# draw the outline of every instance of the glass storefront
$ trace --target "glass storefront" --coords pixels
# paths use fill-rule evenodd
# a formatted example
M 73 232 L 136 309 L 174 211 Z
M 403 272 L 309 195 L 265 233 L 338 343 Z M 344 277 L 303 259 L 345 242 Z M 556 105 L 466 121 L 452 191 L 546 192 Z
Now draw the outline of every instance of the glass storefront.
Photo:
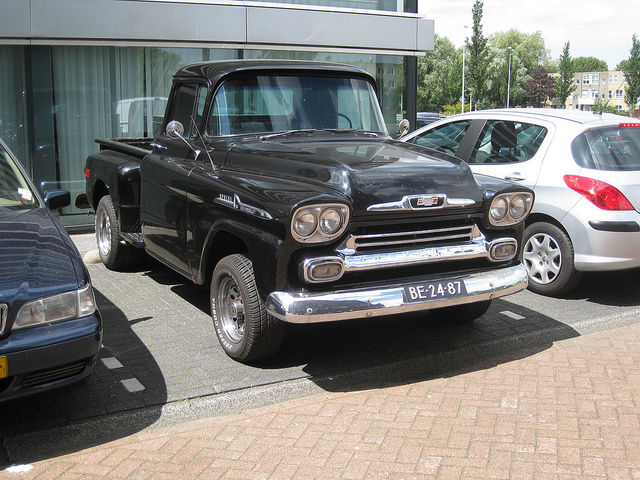
M 163 114 L 173 74 L 181 66 L 192 62 L 239 58 L 282 58 L 327 61 L 350 64 L 365 69 L 377 79 L 383 111 L 389 132 L 394 133 L 404 94 L 404 57 L 362 54 L 185 48 L 93 46 L 26 46 L 4 45 L 0 47 L 0 134 L 29 170 L 41 191 L 52 188 L 63 188 L 71 191 L 72 199 L 84 192 L 85 184 L 83 169 L 86 157 L 97 149 L 95 138 L 153 136 L 153 116 Z M 93 217 L 72 205 L 62 210 L 60 218 L 65 227 L 76 228 L 93 225 Z

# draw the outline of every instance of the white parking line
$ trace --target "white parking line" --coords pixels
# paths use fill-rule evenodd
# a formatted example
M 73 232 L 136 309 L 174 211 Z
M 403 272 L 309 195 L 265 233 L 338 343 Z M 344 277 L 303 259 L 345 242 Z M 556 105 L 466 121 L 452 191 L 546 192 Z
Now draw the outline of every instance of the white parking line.
M 103 358 L 101 359 L 106 368 L 111 369 L 123 368 L 123 365 L 114 357 L 111 357 L 107 358 Z
M 522 320 L 526 318 L 526 317 L 520 315 L 510 311 L 502 311 L 500 313 L 511 318 L 515 320 Z
M 145 387 L 135 378 L 131 378 L 129 379 L 121 380 L 121 382 L 126 389 L 131 393 L 132 393 L 145 390 Z

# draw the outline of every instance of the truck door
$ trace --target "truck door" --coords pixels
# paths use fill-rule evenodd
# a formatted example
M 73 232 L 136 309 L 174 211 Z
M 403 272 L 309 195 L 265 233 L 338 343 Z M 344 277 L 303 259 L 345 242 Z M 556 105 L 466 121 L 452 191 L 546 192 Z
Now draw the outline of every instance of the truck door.
M 148 252 L 153 256 L 191 279 L 188 251 L 188 210 L 187 189 L 188 177 L 195 164 L 195 150 L 182 139 L 169 137 L 164 130 L 156 139 L 153 153 L 146 157 L 141 166 L 141 210 L 142 232 Z M 184 126 L 183 138 L 193 145 L 201 120 L 207 92 L 206 85 L 185 83 L 176 85 L 172 94 L 167 121 L 177 120 Z

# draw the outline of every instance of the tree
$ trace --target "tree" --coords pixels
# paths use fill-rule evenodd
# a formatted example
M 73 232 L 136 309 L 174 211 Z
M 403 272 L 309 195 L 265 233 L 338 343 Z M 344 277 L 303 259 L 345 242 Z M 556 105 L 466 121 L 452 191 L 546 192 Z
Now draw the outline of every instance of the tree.
M 554 87 L 555 83 L 555 79 L 551 77 L 545 68 L 542 67 L 534 71 L 531 79 L 524 83 L 525 97 L 529 106 L 538 107 L 538 108 L 542 107 L 551 99 L 555 97 Z
M 435 35 L 434 50 L 429 52 L 425 56 L 418 59 L 418 111 L 442 112 L 443 105 L 455 103 L 460 93 L 460 75 L 457 71 L 458 53 L 454 45 L 448 38 Z M 456 85 L 455 95 L 453 97 L 450 86 Z
M 587 57 L 578 57 L 573 60 L 574 72 L 608 72 L 608 66 L 606 62 L 591 56 Z
M 489 46 L 495 50 L 508 50 L 508 47 L 512 47 L 512 56 L 517 57 L 519 61 L 525 68 L 526 75 L 530 75 L 538 68 L 545 65 L 549 60 L 550 56 L 549 50 L 546 47 L 541 32 L 537 31 L 533 34 L 529 34 L 521 32 L 516 29 L 511 29 L 505 32 L 499 32 L 492 35 L 489 39 Z
M 483 1 L 476 0 L 472 9 L 473 21 L 473 25 L 471 41 L 465 40 L 469 54 L 468 69 L 469 87 L 473 87 L 475 91 L 476 106 L 483 107 L 488 103 L 486 96 L 487 84 L 487 75 L 488 67 L 491 62 L 490 53 L 488 47 L 488 39 L 482 35 L 482 29 Z
M 549 52 L 539 31 L 532 34 L 523 33 L 515 29 L 505 32 L 499 32 L 492 35 L 489 39 L 489 44 L 491 63 L 488 70 L 488 98 L 492 106 L 503 107 L 507 104 L 507 97 L 509 93 L 509 104 L 513 106 L 524 105 L 524 94 L 523 83 L 530 78 L 531 73 L 541 66 L 549 62 Z M 510 55 L 511 57 L 511 68 L 509 72 Z M 512 80 L 509 86 L 509 76 Z
M 635 33 L 632 37 L 632 46 L 630 50 L 630 56 L 625 65 L 623 72 L 626 78 L 627 86 L 625 93 L 625 101 L 629 106 L 632 116 L 635 111 L 635 108 L 640 98 L 640 43 Z
M 567 99 L 573 92 L 576 87 L 574 80 L 575 69 L 574 68 L 574 63 L 570 55 L 570 42 L 567 41 L 564 46 L 562 53 L 559 60 L 559 75 L 555 84 L 555 95 L 558 100 L 559 108 L 565 108 Z

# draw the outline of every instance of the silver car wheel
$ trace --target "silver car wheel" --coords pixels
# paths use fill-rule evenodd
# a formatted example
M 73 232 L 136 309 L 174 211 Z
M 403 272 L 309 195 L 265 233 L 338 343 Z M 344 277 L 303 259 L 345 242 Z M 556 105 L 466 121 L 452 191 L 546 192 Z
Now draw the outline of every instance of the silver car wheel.
M 529 277 L 540 284 L 548 284 L 554 281 L 559 274 L 562 267 L 562 255 L 560 247 L 553 237 L 545 233 L 539 233 L 529 238 L 525 245 L 523 256 L 524 263 L 529 273 Z

